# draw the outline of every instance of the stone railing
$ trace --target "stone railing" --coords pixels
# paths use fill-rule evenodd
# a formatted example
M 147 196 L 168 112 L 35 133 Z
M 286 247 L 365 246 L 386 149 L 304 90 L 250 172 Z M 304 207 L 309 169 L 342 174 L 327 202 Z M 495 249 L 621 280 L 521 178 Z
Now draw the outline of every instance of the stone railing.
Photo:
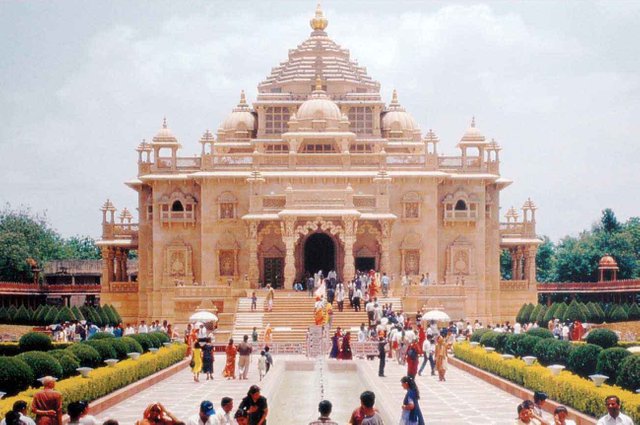
M 101 285 L 97 284 L 85 285 L 86 284 L 72 285 L 64 284 L 58 285 L 54 284 L 50 285 L 45 284 L 41 285 L 29 283 L 9 282 L 0 282 L 0 294 L 43 294 L 52 293 L 56 294 L 67 293 L 91 293 L 96 294 L 100 292 Z
M 537 289 L 538 293 L 555 293 L 596 292 L 606 293 L 607 292 L 640 292 L 640 279 L 627 279 L 623 280 L 619 280 L 596 282 L 564 282 L 542 283 L 537 283 Z
M 111 282 L 109 286 L 110 292 L 117 293 L 137 293 L 139 286 L 137 282 Z
M 50 261 L 45 263 L 44 270 L 44 275 L 61 274 L 77 275 L 82 274 L 102 274 L 102 260 L 57 260 L 55 261 Z

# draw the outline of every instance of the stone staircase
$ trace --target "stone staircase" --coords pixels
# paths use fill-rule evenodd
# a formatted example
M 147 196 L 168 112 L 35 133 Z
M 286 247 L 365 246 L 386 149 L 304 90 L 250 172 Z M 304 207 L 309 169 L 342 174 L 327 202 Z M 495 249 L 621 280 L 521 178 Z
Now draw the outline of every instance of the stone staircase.
M 275 295 L 274 307 L 272 312 L 265 312 L 264 307 L 266 303 L 264 297 L 258 297 L 256 312 L 250 310 L 251 298 L 239 298 L 234 328 L 232 334 L 234 341 L 238 342 L 242 340 L 243 335 L 250 335 L 255 325 L 259 335 L 259 341 L 263 342 L 263 332 L 266 325 L 270 323 L 274 342 L 305 342 L 307 327 L 314 325 L 313 311 L 316 298 L 311 297 L 305 292 L 278 290 Z M 358 329 L 361 323 L 367 323 L 367 316 L 365 311 L 355 312 L 350 307 L 347 299 L 343 313 L 339 312 L 335 304 L 332 328 L 334 329 L 339 326 L 344 330 L 351 330 L 354 334 Z M 381 304 L 392 302 L 394 310 L 402 310 L 402 300 L 398 297 L 390 297 L 378 299 Z

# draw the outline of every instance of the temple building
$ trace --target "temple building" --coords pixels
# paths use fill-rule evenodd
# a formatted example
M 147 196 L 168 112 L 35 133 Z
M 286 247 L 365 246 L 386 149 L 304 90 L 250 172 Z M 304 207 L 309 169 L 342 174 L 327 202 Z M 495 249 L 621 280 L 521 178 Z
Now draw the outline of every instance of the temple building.
M 473 118 L 457 143 L 458 155 L 442 156 L 436 132 L 421 130 L 395 91 L 388 104 L 380 93 L 380 84 L 327 34 L 328 22 L 319 6 L 311 22 L 312 33 L 258 85 L 257 99 L 250 104 L 242 91 L 238 104 L 222 122 L 215 135 L 207 130 L 200 139 L 200 156 L 180 157 L 181 144 L 166 120 L 151 141 L 138 145 L 138 176 L 126 184 L 138 193 L 138 224 L 126 208 L 120 214 L 108 200 L 103 207 L 103 236 L 99 244 L 104 255 L 101 300 L 114 305 L 126 319 L 167 319 L 182 323 L 203 299 L 211 299 L 218 307 L 229 310 L 237 298 L 267 283 L 287 290 L 311 272 L 335 270 L 344 283 L 353 278 L 356 270 L 377 270 L 392 277 L 396 296 L 400 293 L 401 276 L 408 275 L 416 284 L 428 272 L 430 285 L 412 288 L 403 300 L 405 311 L 416 311 L 425 304 L 443 307 L 453 317 L 492 321 L 512 319 L 523 302 L 536 302 L 536 248 L 541 242 L 535 234 L 535 205 L 528 199 L 522 208 L 522 220 L 514 208 L 509 209 L 506 223 L 499 222 L 500 191 L 512 183 L 500 175 L 500 145 L 482 134 Z M 514 280 L 501 282 L 499 257 L 502 249 L 512 252 Z M 126 278 L 128 250 L 138 250 L 139 263 L 137 281 Z

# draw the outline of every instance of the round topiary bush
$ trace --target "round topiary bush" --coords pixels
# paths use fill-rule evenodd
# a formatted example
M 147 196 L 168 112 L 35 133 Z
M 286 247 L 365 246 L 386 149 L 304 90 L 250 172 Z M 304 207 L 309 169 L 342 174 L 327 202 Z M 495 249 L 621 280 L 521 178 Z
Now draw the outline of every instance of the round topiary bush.
M 76 375 L 78 373 L 76 369 L 80 367 L 80 364 L 78 360 L 70 351 L 62 350 L 52 350 L 47 353 L 56 359 L 60 364 L 62 368 L 63 372 L 63 377 L 67 378 L 68 377 Z
M 598 359 L 596 369 L 598 373 L 609 376 L 608 383 L 615 383 L 622 363 L 625 358 L 632 354 L 627 349 L 620 347 L 610 347 L 612 348 L 603 349 L 598 356 Z
M 55 323 L 59 323 L 72 322 L 76 320 L 76 318 L 70 308 L 65 306 L 60 309 L 57 314 L 55 319 Z
M 18 344 L 21 352 L 34 351 L 48 351 L 52 349 L 53 344 L 51 338 L 47 335 L 43 333 L 37 332 L 28 332 L 20 337 Z
M 508 354 L 517 355 L 517 347 L 520 340 L 528 335 L 521 333 L 519 334 L 508 334 L 505 340 L 504 349 L 504 353 Z
M 539 362 L 544 365 L 559 364 L 566 364 L 569 355 L 573 347 L 573 346 L 570 342 L 546 338 L 539 342 L 538 342 L 534 348 L 534 356 L 536 356 Z
M 491 331 L 491 329 L 482 328 L 474 331 L 470 339 L 471 342 L 480 342 L 480 340 L 483 335 L 484 334 Z
M 28 309 L 23 305 L 21 305 L 19 309 L 17 311 L 13 318 L 13 322 L 20 324 L 26 325 L 31 323 L 32 319 L 31 313 L 29 309 Z
M 553 333 L 546 328 L 539 327 L 537 328 L 532 328 L 527 331 L 527 335 L 540 337 L 541 338 L 554 338 L 554 337 Z
M 635 392 L 636 389 L 640 388 L 640 356 L 636 355 L 632 355 L 626 357 L 621 363 L 616 382 L 619 386 Z
M 117 354 L 116 351 L 111 344 L 109 340 L 90 340 L 82 343 L 82 344 L 86 344 L 94 348 L 100 355 L 102 361 L 109 359 L 117 358 Z
M 495 338 L 497 337 L 498 333 L 494 331 L 490 331 L 488 332 L 484 332 L 479 341 L 482 346 L 489 347 L 495 347 Z
M 114 339 L 115 337 L 112 333 L 106 332 L 97 332 L 90 337 L 89 336 L 89 340 L 93 340 L 110 339 Z
M 603 348 L 594 344 L 586 344 L 577 346 L 572 349 L 569 355 L 567 365 L 568 369 L 581 376 L 586 377 L 596 372 L 598 357 Z
M 149 349 L 154 347 L 152 340 L 149 338 L 148 334 L 134 334 L 136 335 L 131 335 L 130 337 L 136 340 L 140 345 L 144 351 L 145 352 L 149 351 Z
M 526 336 L 519 340 L 516 349 L 516 355 L 520 357 L 528 356 L 533 355 L 533 350 L 535 346 L 542 338 L 535 336 L 530 335 L 526 335 Z
M 627 321 L 628 319 L 628 315 L 624 308 L 622 306 L 618 306 L 611 312 L 610 317 L 610 321 L 612 322 L 616 322 Z
M 47 353 L 39 351 L 28 351 L 20 354 L 15 357 L 23 361 L 24 361 L 33 372 L 34 379 L 31 383 L 36 387 L 39 383 L 38 379 L 47 376 L 53 376 L 57 378 L 63 378 L 63 369 L 59 362 L 52 356 Z
M 24 361 L 16 357 L 0 357 L 0 390 L 10 395 L 15 394 L 28 388 L 35 378 L 32 370 Z
M 169 337 L 166 333 L 162 332 L 154 332 L 151 334 L 155 335 L 160 341 L 162 345 L 163 343 L 167 342 L 171 342 L 170 338 Z
M 47 325 L 54 324 L 55 322 L 56 317 L 58 313 L 58 310 L 55 306 L 51 306 L 48 310 L 45 316 L 44 316 L 42 324 Z
M 120 338 L 115 338 L 111 339 L 104 340 L 107 341 L 113 347 L 116 353 L 118 359 L 126 359 L 127 357 L 127 353 L 131 351 L 129 351 L 129 346 Z
M 128 349 L 128 353 L 134 352 L 143 353 L 144 351 L 143 347 L 141 345 L 138 341 L 133 338 L 128 336 L 129 337 L 123 337 L 119 339 L 126 344 Z
M 65 350 L 69 350 L 72 353 L 78 358 L 79 362 L 82 367 L 90 367 L 94 368 L 98 367 L 102 365 L 102 360 L 101 356 L 96 349 L 85 343 L 74 343 Z
M 157 335 L 157 333 L 149 333 L 147 335 L 151 343 L 153 349 L 154 348 L 158 348 L 162 347 L 162 343 L 160 339 Z
M 577 320 L 581 322 L 581 323 L 585 323 L 587 319 L 584 312 L 577 301 L 573 300 L 569 305 L 563 315 L 562 320 L 564 322 L 570 321 L 573 322 Z
M 594 344 L 599 346 L 605 349 L 615 346 L 618 342 L 618 337 L 616 333 L 608 329 L 600 328 L 602 329 L 595 329 L 589 332 L 586 338 L 586 342 L 590 344 Z

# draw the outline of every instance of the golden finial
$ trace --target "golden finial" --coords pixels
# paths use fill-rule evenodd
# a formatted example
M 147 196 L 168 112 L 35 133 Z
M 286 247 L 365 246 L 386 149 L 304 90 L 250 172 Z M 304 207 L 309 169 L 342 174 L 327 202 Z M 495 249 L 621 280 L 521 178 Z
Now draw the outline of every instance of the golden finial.
M 319 75 L 316 77 L 315 84 L 315 90 L 318 91 L 322 91 L 322 80 L 320 76 Z
M 167 127 L 167 122 L 166 115 L 163 119 L 163 124 L 162 126 L 165 130 Z
M 320 3 L 318 3 L 315 13 L 315 17 L 310 20 L 310 25 L 313 30 L 317 30 L 321 31 L 325 30 L 328 25 L 328 20 L 324 16 Z

